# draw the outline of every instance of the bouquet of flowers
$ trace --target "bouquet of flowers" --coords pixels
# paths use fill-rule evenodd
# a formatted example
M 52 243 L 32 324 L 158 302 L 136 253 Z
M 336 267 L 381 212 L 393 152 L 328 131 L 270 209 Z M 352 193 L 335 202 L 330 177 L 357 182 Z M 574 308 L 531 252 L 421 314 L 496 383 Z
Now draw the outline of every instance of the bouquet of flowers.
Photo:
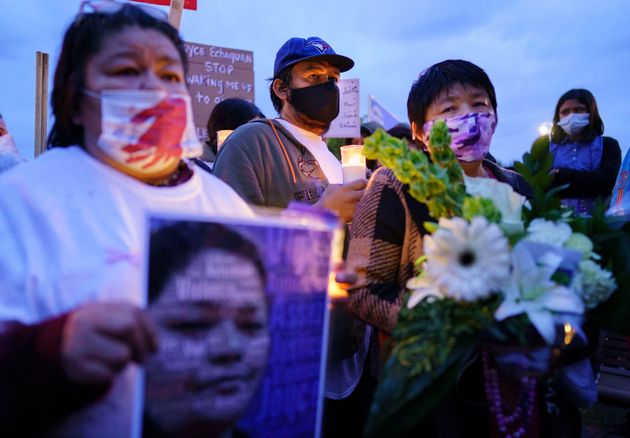
M 477 354 L 483 359 L 485 393 L 498 430 L 504 435 L 523 436 L 534 406 L 534 390 L 539 378 L 551 369 L 552 362 L 571 344 L 587 343 L 581 327 L 584 323 L 622 333 L 630 333 L 630 300 L 626 294 L 630 285 L 630 237 L 626 229 L 616 230 L 608 227 L 602 205 L 592 218 L 578 218 L 562 208 L 557 194 L 564 188 L 550 189 L 552 158 L 545 143 L 537 143 L 515 167 L 533 189 L 533 197 L 528 201 L 506 184 L 490 178 L 472 178 L 465 176 L 450 146 L 450 138 L 446 123 L 435 122 L 430 135 L 430 161 L 422 151 L 409 148 L 405 141 L 391 137 L 381 130 L 365 140 L 364 154 L 390 168 L 414 198 L 425 204 L 435 222 L 425 223 L 424 254 L 416 263 L 417 275 L 406 284 L 409 291 L 392 337 L 393 348 L 378 387 L 367 428 L 367 436 L 398 436 L 413 429 L 443 400 L 452 388 L 458 375 Z M 502 362 L 513 368 L 521 387 L 517 402 L 510 411 L 501 403 L 501 392 L 494 365 Z M 496 351 L 509 351 L 513 354 L 501 354 Z

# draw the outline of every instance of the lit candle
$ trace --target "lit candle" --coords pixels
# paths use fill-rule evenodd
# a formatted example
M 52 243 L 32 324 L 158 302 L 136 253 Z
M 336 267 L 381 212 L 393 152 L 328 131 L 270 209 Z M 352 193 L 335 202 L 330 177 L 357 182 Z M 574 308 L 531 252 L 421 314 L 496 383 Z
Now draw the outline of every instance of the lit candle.
M 336 272 L 331 272 L 329 276 L 328 283 L 328 294 L 332 302 L 340 300 L 347 299 L 349 296 L 348 292 L 341 285 L 341 284 L 336 281 Z
M 340 147 L 343 176 L 343 182 L 346 183 L 356 180 L 366 178 L 366 158 L 362 153 L 363 145 L 349 145 Z
M 232 130 L 218 130 L 217 133 L 217 149 L 220 149 L 222 145 L 230 134 L 234 131 Z

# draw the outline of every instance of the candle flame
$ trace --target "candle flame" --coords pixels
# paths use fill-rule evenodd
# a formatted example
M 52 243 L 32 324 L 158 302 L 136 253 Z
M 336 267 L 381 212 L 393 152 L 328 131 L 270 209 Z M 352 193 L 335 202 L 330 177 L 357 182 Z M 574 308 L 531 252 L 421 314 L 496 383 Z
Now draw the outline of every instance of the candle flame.
M 575 334 L 575 330 L 571 325 L 570 323 L 566 322 L 564 324 L 564 333 L 565 331 L 564 341 L 565 345 L 566 345 L 570 344 Z
M 335 279 L 335 272 L 331 272 L 329 277 L 328 284 L 328 294 L 331 300 L 334 301 L 340 299 L 347 299 L 349 296 L 348 292 L 343 288 L 341 286 Z
M 341 153 L 342 163 L 343 166 L 366 166 L 366 158 L 362 153 L 363 145 L 351 145 L 349 146 L 344 146 L 340 148 Z

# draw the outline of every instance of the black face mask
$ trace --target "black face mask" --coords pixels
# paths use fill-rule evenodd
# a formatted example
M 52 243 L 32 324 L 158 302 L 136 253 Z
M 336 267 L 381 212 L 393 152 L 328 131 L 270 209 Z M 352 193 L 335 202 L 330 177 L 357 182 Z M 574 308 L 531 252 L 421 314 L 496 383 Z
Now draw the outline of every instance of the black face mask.
M 291 88 L 290 98 L 289 101 L 296 110 L 311 119 L 326 125 L 329 125 L 337 116 L 339 112 L 339 90 L 334 81 L 330 80 L 327 82 L 304 88 Z

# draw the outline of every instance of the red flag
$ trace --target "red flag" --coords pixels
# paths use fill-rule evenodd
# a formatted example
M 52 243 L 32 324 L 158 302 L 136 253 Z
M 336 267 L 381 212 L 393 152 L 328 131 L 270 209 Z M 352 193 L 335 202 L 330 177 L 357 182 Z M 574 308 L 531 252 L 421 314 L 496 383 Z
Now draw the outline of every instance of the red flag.
M 134 0 L 132 1 L 147 3 L 164 6 L 170 6 L 171 2 L 171 0 Z M 185 0 L 184 3 L 184 9 L 197 10 L 197 0 Z

